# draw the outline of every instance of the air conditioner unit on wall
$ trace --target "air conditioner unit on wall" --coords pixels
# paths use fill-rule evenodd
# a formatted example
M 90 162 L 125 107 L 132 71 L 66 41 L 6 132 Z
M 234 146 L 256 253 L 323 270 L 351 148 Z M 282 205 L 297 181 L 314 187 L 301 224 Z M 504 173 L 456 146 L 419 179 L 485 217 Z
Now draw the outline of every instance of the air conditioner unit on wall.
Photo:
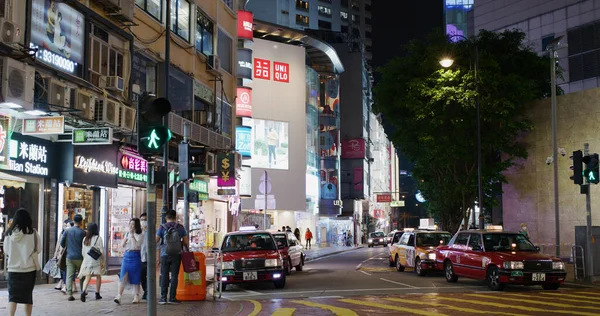
M 205 170 L 207 174 L 216 174 L 217 170 L 216 171 L 217 163 L 216 154 L 211 152 L 207 152 L 206 154 L 205 167 L 206 165 Z
M 94 113 L 94 119 L 99 123 L 106 123 L 115 126 L 119 126 L 120 122 L 119 117 L 121 104 L 117 102 L 106 98 L 98 98 L 96 101 L 96 105 Z
M 3 57 L 0 64 L 1 65 L 0 74 L 1 74 L 0 89 L 2 99 L 0 103 L 7 103 L 19 105 L 24 109 L 29 110 L 33 109 L 35 76 L 35 68 L 24 63 L 8 57 Z
M 47 102 L 50 105 L 58 106 L 66 108 L 71 108 L 71 103 L 75 101 L 76 93 L 76 89 L 69 87 L 64 83 L 58 80 L 50 78 L 46 78 L 47 86 L 47 91 L 48 95 Z
M 220 58 L 216 55 L 209 55 L 207 59 L 207 71 L 212 74 L 215 75 L 220 75 L 221 67 L 221 63 Z
M 121 109 L 120 123 L 119 126 L 124 129 L 129 131 L 133 131 L 135 127 L 136 117 L 136 111 L 137 110 L 132 107 L 126 106 L 122 106 Z
M 124 91 L 124 80 L 122 77 L 116 76 L 101 76 L 99 82 L 99 84 L 100 88 L 104 88 L 108 90 L 117 91 Z
M 94 95 L 86 91 L 81 89 L 77 89 L 77 94 L 76 101 L 72 103 L 72 108 L 80 112 L 73 114 L 87 120 L 94 120 L 95 110 L 95 104 L 97 97 Z
M 20 41 L 20 36 L 21 30 L 20 26 L 14 23 L 3 18 L 0 18 L 0 43 L 10 44 L 19 43 Z

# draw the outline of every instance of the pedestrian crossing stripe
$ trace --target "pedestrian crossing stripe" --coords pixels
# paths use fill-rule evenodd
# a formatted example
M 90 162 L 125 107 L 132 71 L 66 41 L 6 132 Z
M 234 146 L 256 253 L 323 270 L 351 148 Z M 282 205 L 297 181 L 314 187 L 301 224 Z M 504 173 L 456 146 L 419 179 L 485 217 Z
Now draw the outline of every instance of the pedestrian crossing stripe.
M 261 303 L 255 300 L 249 300 L 254 306 L 254 307 L 253 311 L 247 316 L 254 316 L 258 315 L 258 313 L 262 310 L 262 306 Z
M 548 312 L 548 310 L 542 309 L 540 308 L 523 306 L 506 304 L 487 301 L 480 301 L 470 300 L 459 298 L 454 298 L 432 295 L 423 297 L 424 300 L 442 300 L 462 303 L 466 303 L 485 306 L 490 306 L 499 308 L 514 309 L 532 312 Z M 597 314 L 593 314 L 582 312 L 571 311 L 563 310 L 552 310 L 553 313 L 557 313 L 571 315 L 593 316 L 597 316 Z
M 390 268 L 372 267 L 362 267 L 358 270 L 369 272 L 386 272 L 395 271 L 395 268 L 391 267 Z
M 279 308 L 271 315 L 274 316 L 293 316 L 294 312 L 295 312 L 295 308 Z
M 305 305 L 311 307 L 315 307 L 331 311 L 333 313 L 337 316 L 359 316 L 355 312 L 349 309 L 344 308 L 331 305 L 317 303 L 308 301 L 292 300 L 293 303 Z
M 444 304 L 427 301 L 418 301 L 411 299 L 387 298 L 385 299 L 387 300 L 395 302 L 411 304 L 416 305 L 422 305 L 432 307 L 440 307 L 458 311 L 477 314 L 495 315 L 518 316 L 526 316 L 528 315 L 514 313 L 504 312 L 484 311 L 470 308 L 453 306 L 451 305 Z
M 550 293 L 543 292 L 539 293 L 535 293 L 540 295 L 535 296 L 544 299 L 556 299 L 568 302 L 576 303 L 599 304 L 600 304 L 600 302 L 590 301 L 589 299 L 591 298 L 579 295 L 572 295 L 564 293 Z M 522 297 L 522 295 L 518 294 L 506 294 L 504 295 L 511 296 Z M 581 299 L 576 299 L 578 298 L 583 298 Z M 550 296 L 552 297 L 547 297 Z
M 402 307 L 383 304 L 374 302 L 354 300 L 355 299 L 342 299 L 341 302 L 364 306 L 375 307 L 383 309 L 393 310 L 396 311 L 407 312 L 419 315 L 428 316 L 448 316 L 444 314 L 433 312 L 429 312 L 418 309 L 408 308 Z
M 542 302 L 535 300 L 530 300 L 522 298 L 518 302 L 543 305 L 556 307 L 567 308 L 575 308 L 592 309 L 596 309 L 598 306 L 581 306 L 566 304 L 557 303 L 549 302 Z M 482 298 L 491 299 L 502 300 L 506 300 L 514 302 L 515 298 L 509 298 L 489 295 L 475 294 L 467 294 L 467 296 Z M 599 315 L 596 313 L 591 313 L 571 311 L 563 311 L 573 315 L 580 315 L 595 316 Z M 561 312 L 559 311 L 552 311 L 555 312 Z M 526 297 L 524 294 L 522 297 Z
M 600 295 L 600 293 L 596 292 L 575 292 L 573 293 L 580 294 L 593 295 L 597 296 Z

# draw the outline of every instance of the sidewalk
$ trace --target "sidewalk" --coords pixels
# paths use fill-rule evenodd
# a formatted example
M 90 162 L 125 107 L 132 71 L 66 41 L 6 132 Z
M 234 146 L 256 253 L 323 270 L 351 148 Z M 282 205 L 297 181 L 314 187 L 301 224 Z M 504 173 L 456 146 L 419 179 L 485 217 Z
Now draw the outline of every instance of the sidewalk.
M 305 261 L 308 262 L 320 258 L 348 251 L 359 249 L 363 247 L 363 245 L 359 245 L 352 247 L 335 246 L 325 247 L 321 247 L 316 245 L 308 249 L 304 249 L 306 257 Z

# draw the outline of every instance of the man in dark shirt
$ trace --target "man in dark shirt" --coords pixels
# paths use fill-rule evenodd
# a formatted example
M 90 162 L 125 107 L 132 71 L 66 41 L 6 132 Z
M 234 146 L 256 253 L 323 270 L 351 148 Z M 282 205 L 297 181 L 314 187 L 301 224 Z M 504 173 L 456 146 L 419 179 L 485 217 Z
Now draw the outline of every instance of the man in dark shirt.
M 67 276 L 67 293 L 69 301 L 74 301 L 73 293 L 72 289 L 74 280 L 75 273 L 80 269 L 83 260 L 82 251 L 82 243 L 86 233 L 81 227 L 83 219 L 81 215 L 78 214 L 74 216 L 74 226 L 66 230 L 61 239 L 60 243 L 61 247 L 66 247 L 67 254 L 66 258 Z M 80 288 L 83 289 L 83 278 L 80 282 Z
M 160 243 L 160 281 L 161 297 L 158 304 L 163 305 L 168 303 L 173 304 L 180 304 L 176 297 L 177 288 L 178 284 L 179 270 L 181 262 L 181 251 L 178 251 L 178 254 L 167 254 L 167 246 L 166 235 L 169 229 L 174 228 L 178 231 L 181 243 L 181 247 L 189 250 L 188 241 L 189 241 L 187 233 L 184 227 L 177 223 L 177 214 L 175 210 L 169 210 L 166 215 L 166 223 L 160 226 L 156 234 L 156 240 L 157 244 Z

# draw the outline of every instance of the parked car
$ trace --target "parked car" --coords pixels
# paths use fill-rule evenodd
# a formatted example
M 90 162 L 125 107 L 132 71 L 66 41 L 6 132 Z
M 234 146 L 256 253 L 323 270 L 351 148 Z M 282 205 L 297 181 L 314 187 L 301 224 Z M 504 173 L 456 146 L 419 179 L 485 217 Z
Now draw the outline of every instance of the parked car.
M 217 280 L 221 279 L 223 286 L 224 291 L 228 284 L 243 283 L 272 282 L 276 288 L 284 288 L 286 283 L 286 278 L 283 259 L 278 249 L 273 235 L 267 231 L 249 230 L 251 231 L 239 231 L 226 234 L 220 249 L 223 263 L 222 268 L 218 266 L 216 272 Z
M 447 245 L 452 236 L 449 232 L 441 231 L 428 231 L 416 230 L 403 233 L 398 242 L 392 244 L 390 252 L 390 266 L 393 260 L 394 265 L 398 271 L 402 272 L 407 267 L 413 268 L 416 274 L 420 276 L 426 275 L 427 271 L 438 270 L 435 262 L 436 256 L 435 252 L 437 247 L 441 245 Z
M 486 280 L 491 290 L 503 290 L 506 284 L 533 285 L 540 285 L 546 290 L 557 290 L 566 278 L 565 264 L 558 258 L 540 253 L 539 248 L 532 244 L 528 238 L 517 232 L 490 231 L 484 230 L 473 230 L 471 231 L 459 231 L 451 240 L 447 246 L 438 247 L 436 251 L 436 263 L 439 269 L 443 269 L 447 282 L 456 282 L 461 277 Z
M 368 248 L 376 246 L 381 245 L 385 247 L 387 244 L 385 240 L 385 234 L 382 232 L 371 232 L 370 234 L 369 232 L 368 244 Z
M 302 271 L 305 259 L 304 249 L 300 242 L 296 238 L 294 234 L 290 232 L 276 232 L 278 233 L 273 233 L 278 249 L 283 258 L 284 264 L 284 269 L 287 275 L 291 274 L 292 267 L 295 267 L 296 271 Z
M 395 231 L 392 231 L 386 235 L 385 240 L 385 241 L 388 245 L 392 243 L 393 237 L 396 232 L 397 232 L 397 230 L 393 230 Z
M 403 231 L 395 231 L 391 241 L 390 242 L 391 247 L 387 248 L 389 249 L 389 265 L 390 267 L 394 267 L 395 265 L 395 259 L 394 261 L 395 256 L 393 254 L 394 249 L 393 245 L 399 242 L 400 239 L 403 234 Z

